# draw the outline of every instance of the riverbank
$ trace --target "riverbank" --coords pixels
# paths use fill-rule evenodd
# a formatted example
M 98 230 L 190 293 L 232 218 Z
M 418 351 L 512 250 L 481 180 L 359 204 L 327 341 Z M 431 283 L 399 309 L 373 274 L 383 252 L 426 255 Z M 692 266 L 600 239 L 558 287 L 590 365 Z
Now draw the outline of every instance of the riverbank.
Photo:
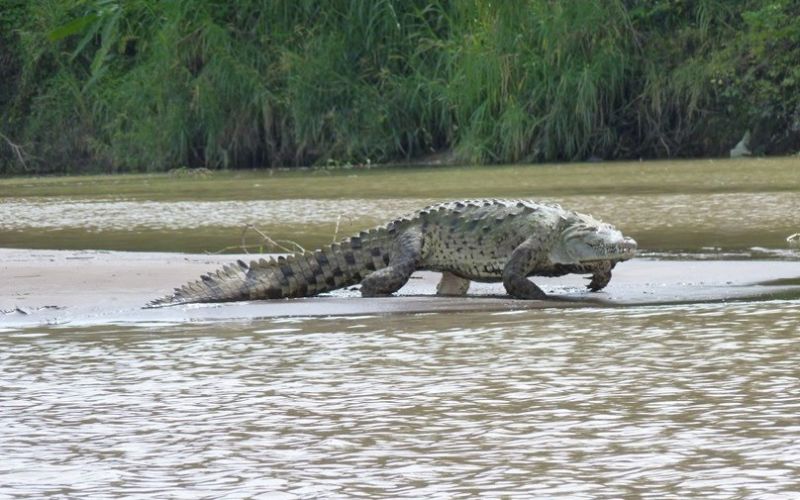
M 41 325 L 60 325 L 77 326 L 121 323 L 250 320 L 259 318 L 391 314 L 473 311 L 497 312 L 544 308 L 609 307 L 723 301 L 728 300 L 800 297 L 800 263 L 787 261 L 720 261 L 639 259 L 619 265 L 610 286 L 601 293 L 585 292 L 583 277 L 571 275 L 559 278 L 536 278 L 537 283 L 560 301 L 519 301 L 506 297 L 501 284 L 474 284 L 467 298 L 434 296 L 438 273 L 418 272 L 396 297 L 363 299 L 356 290 L 341 290 L 325 296 L 305 299 L 193 305 L 146 310 L 140 308 L 149 301 L 167 293 L 173 288 L 238 258 L 249 259 L 249 255 L 213 255 L 93 251 L 25 250 L 1 249 L 0 254 L 0 274 L 5 277 L 0 284 L 0 328 L 14 328 Z
M 362 198 L 366 199 L 468 197 L 518 197 L 570 195 L 641 194 L 697 194 L 800 191 L 800 157 L 795 156 L 731 159 L 661 160 L 588 163 L 557 163 L 528 165 L 418 167 L 414 166 L 388 166 L 250 170 L 222 170 L 199 176 L 173 176 L 166 173 L 97 175 L 0 177 L 0 198 L 62 197 L 100 199 L 120 198 L 137 201 L 218 200 L 288 200 Z

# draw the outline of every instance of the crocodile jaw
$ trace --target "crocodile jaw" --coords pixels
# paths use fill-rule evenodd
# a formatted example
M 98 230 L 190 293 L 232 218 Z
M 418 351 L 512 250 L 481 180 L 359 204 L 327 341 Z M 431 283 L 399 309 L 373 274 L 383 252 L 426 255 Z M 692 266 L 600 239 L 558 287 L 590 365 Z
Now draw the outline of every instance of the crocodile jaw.
M 569 226 L 561 233 L 559 241 L 554 247 L 550 257 L 551 261 L 561 264 L 583 264 L 602 261 L 621 261 L 628 260 L 635 256 L 637 248 L 637 243 L 634 239 L 625 236 L 618 230 L 607 223 L 587 224 L 584 219 L 581 223 Z
M 637 249 L 637 242 L 633 239 L 629 237 L 623 237 L 623 241 L 609 244 L 602 244 L 592 249 L 599 255 L 595 256 L 591 255 L 586 255 L 578 259 L 578 263 L 585 263 L 612 260 L 615 261 L 623 261 L 631 259 L 635 256 Z

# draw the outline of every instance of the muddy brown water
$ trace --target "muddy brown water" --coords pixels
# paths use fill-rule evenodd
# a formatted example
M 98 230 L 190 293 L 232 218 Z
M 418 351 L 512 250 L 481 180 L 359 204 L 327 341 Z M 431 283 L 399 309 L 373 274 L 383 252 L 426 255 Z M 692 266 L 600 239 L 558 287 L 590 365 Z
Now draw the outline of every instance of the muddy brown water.
M 199 324 L 162 324 L 38 329 L 0 333 L 0 494 L 8 498 L 99 498 L 125 495 L 144 498 L 504 498 L 793 498 L 800 489 L 800 383 L 798 379 L 800 300 L 666 306 L 475 313 L 296 318 Z
M 557 166 L 545 171 L 542 196 L 612 221 L 644 243 L 647 256 L 614 286 L 647 292 L 670 301 L 532 309 L 501 305 L 477 308 L 365 311 L 351 305 L 346 313 L 262 316 L 248 313 L 208 318 L 189 307 L 184 318 L 154 316 L 60 324 L 0 325 L 0 498 L 659 498 L 796 498 L 800 489 L 800 298 L 796 292 L 800 268 L 782 240 L 799 228 L 800 193 L 796 163 L 788 158 L 765 170 L 733 162 L 706 181 L 683 163 L 673 169 L 659 162 L 651 182 L 626 178 L 616 194 L 613 180 L 627 171 L 612 165 L 598 193 L 562 183 Z M 336 225 L 371 223 L 439 197 L 432 192 L 371 198 L 338 191 L 332 198 L 321 196 L 312 182 L 298 211 L 296 196 L 243 199 L 230 196 L 164 195 L 144 200 L 124 177 L 125 192 L 99 195 L 65 180 L 65 192 L 50 198 L 36 181 L 14 181 L 15 195 L 0 196 L 0 245 L 18 247 L 213 250 L 238 244 L 242 224 L 256 223 L 278 236 L 310 246 L 329 240 Z M 768 282 L 748 285 L 792 287 L 789 294 L 714 297 L 726 281 L 715 282 L 706 296 L 691 293 L 704 277 L 668 280 L 671 265 L 690 258 L 698 270 L 707 259 L 720 277 L 740 259 L 754 259 L 751 269 L 772 269 Z M 518 195 L 488 173 L 483 176 L 491 195 Z M 101 291 L 74 289 L 73 298 L 84 294 L 105 309 Z M 361 300 L 348 294 L 319 301 L 321 306 Z M 280 186 L 291 193 L 303 193 L 290 179 Z M 659 268 L 662 275 L 639 279 L 638 275 Z

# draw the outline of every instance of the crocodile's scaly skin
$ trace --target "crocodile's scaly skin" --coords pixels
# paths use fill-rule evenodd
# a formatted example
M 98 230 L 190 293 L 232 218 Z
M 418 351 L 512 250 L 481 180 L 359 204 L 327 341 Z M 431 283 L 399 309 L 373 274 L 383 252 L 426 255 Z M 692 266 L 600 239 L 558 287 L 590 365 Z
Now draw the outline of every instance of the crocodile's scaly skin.
M 443 279 L 438 288 L 439 294 L 465 294 L 470 281 L 502 282 L 511 296 L 523 299 L 541 299 L 547 296 L 527 276 L 558 276 L 570 273 L 591 274 L 590 290 L 600 290 L 609 282 L 614 264 L 633 257 L 637 244 L 611 226 L 585 215 L 563 209 L 559 206 L 522 200 L 468 200 L 442 203 L 428 207 L 408 217 L 397 219 L 384 226 L 367 231 L 322 249 L 268 261 L 263 259 L 247 264 L 241 261 L 175 290 L 174 294 L 149 303 L 151 307 L 186 303 L 305 297 L 360 283 L 363 296 L 389 295 L 403 286 L 415 270 L 443 271 Z

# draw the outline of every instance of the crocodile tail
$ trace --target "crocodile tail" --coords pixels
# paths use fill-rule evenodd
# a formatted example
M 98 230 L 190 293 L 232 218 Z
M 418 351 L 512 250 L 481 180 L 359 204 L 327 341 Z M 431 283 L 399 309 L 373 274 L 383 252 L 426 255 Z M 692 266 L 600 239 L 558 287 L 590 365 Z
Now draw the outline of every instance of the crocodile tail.
M 234 265 L 227 265 L 216 271 L 203 275 L 200 279 L 175 289 L 172 294 L 150 302 L 144 307 L 151 308 L 193 303 L 220 302 L 248 300 L 308 297 L 359 283 L 370 272 L 384 267 L 389 263 L 391 243 L 389 235 L 383 229 L 375 229 L 314 251 L 295 254 L 287 257 L 253 260 L 248 264 L 240 260 Z
M 235 265 L 227 265 L 216 271 L 201 276 L 199 280 L 188 283 L 175 289 L 172 294 L 149 302 L 145 307 L 152 308 L 199 302 L 219 302 L 227 300 L 235 300 L 247 281 L 250 266 L 239 259 Z

